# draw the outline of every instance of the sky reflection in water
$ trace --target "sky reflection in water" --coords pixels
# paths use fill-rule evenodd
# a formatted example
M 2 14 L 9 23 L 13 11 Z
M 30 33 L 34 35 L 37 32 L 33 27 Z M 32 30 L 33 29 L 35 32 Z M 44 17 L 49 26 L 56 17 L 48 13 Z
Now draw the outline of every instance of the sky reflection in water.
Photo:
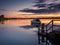
M 7 20 L 3 22 L 3 24 L 0 23 L 0 44 L 12 44 L 10 45 L 15 44 L 28 45 L 38 45 L 38 41 L 37 30 L 38 32 L 37 28 L 30 28 L 28 27 L 28 29 L 25 29 L 23 26 L 30 26 L 31 20 Z M 42 23 L 44 22 L 45 23 L 48 21 L 43 20 L 43 22 L 41 19 Z M 49 23 L 50 20 L 48 20 Z

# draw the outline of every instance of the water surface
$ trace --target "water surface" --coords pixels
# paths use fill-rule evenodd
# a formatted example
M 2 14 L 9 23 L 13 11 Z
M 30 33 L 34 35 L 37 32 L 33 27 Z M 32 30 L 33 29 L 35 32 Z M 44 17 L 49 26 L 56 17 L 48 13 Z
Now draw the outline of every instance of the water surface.
M 5 45 L 14 45 L 12 44 L 17 45 L 39 45 L 38 43 L 38 39 L 37 30 L 38 32 L 37 28 L 33 27 L 35 28 L 23 28 L 22 26 L 32 25 L 31 24 L 31 20 L 33 19 L 28 20 L 30 19 L 27 19 L 23 20 L 7 20 L 0 22 L 0 44 Z M 51 21 L 49 20 L 41 20 L 41 23 L 44 23 L 46 24 Z M 54 22 L 54 23 L 59 25 L 60 23 L 60 22 Z M 44 44 L 43 43 L 43 45 L 44 45 Z

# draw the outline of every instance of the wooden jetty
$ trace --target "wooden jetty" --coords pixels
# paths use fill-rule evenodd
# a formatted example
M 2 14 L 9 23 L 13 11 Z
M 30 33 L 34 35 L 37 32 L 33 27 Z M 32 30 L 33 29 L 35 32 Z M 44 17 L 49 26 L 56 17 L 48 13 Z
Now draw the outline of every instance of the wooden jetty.
M 60 20 L 52 20 L 46 26 L 44 23 L 41 24 L 40 28 L 38 27 L 38 36 L 42 36 L 42 41 L 44 41 L 44 37 L 46 37 L 46 45 L 48 45 L 48 43 L 47 40 L 50 40 L 50 41 L 53 45 L 60 45 L 60 31 L 57 31 L 53 29 L 53 28 L 55 25 L 54 25 L 54 21 L 60 21 Z M 51 26 L 50 27 L 48 27 L 49 24 L 51 24 Z M 51 32 L 48 33 L 49 30 L 51 30 Z M 41 28 L 41 29 L 40 28 Z M 39 40 L 40 40 L 40 39 Z
M 43 22 L 40 27 L 42 28 L 40 30 L 38 29 L 38 33 L 39 35 L 44 35 L 44 36 L 49 35 L 50 33 L 56 33 L 56 34 L 60 34 L 60 31 L 57 31 L 53 29 L 53 28 L 55 25 L 54 25 L 54 21 L 60 21 L 60 20 L 51 20 L 48 24 L 45 25 Z M 48 33 L 49 30 L 51 30 L 51 32 L 50 33 Z M 50 23 L 51 25 L 50 27 L 48 27 Z M 38 27 L 39 28 L 39 27 Z M 40 31 L 40 32 L 39 32 Z

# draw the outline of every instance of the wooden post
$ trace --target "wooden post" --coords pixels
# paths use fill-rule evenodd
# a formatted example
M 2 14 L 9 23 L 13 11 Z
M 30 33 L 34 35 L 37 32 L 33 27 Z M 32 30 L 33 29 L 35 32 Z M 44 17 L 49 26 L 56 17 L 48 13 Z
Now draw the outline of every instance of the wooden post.
M 52 21 L 52 33 L 53 31 L 53 19 Z
M 38 31 L 38 36 L 40 33 L 40 28 L 41 24 L 39 24 L 37 25 Z
M 38 27 L 38 36 L 40 33 L 40 27 Z
M 44 28 L 45 24 L 43 23 L 42 22 L 42 26 L 41 29 L 42 27 L 41 33 L 43 34 L 44 32 Z M 44 42 L 44 37 L 42 34 L 42 42 Z
M 40 35 L 38 35 L 38 44 L 40 44 Z
M 44 33 L 44 25 L 46 24 L 42 23 L 42 28 L 41 26 L 42 30 L 41 28 L 41 33 Z

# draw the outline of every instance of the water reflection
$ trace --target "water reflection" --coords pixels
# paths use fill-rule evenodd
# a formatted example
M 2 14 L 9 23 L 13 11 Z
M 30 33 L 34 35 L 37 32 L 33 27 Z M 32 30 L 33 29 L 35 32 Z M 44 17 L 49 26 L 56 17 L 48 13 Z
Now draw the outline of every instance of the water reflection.
M 0 23 L 3 24 L 4 24 L 4 21 L 6 20 L 0 20 Z
M 24 25 L 26 26 L 19 26 L 22 28 L 28 29 L 32 28 L 36 28 L 36 26 L 28 25 Z
M 2 22 L 3 25 L 3 23 L 8 24 L 6 23 L 12 24 L 21 24 L 21 26 L 26 25 L 30 25 L 31 24 L 31 20 L 33 19 L 23 19 L 19 20 L 20 19 L 16 20 L 1 20 L 0 23 Z M 40 19 L 41 21 L 41 23 L 45 23 L 45 24 L 51 21 L 50 19 Z M 54 21 L 54 24 L 58 25 L 56 24 L 60 25 L 60 21 Z M 17 23 L 15 23 L 15 22 L 16 22 Z
M 38 44 L 43 45 L 60 45 L 60 34 L 56 34 L 52 36 L 47 35 L 49 36 L 46 37 L 42 35 L 38 35 Z
M 60 42 L 60 37 L 57 34 L 55 38 L 47 37 L 47 41 L 46 41 L 46 37 L 40 35 L 36 35 L 37 33 L 32 31 L 39 31 L 36 29 L 37 28 L 30 25 L 31 23 L 30 24 L 31 20 L 28 20 L 28 19 L 27 20 L 3 20 L 3 21 L 0 21 L 0 23 L 2 23 L 0 24 L 0 44 L 2 42 L 2 43 L 5 43 L 5 42 L 8 43 L 9 42 L 9 43 L 11 42 L 12 43 L 14 42 L 14 43 L 17 41 L 17 44 L 16 45 L 19 43 L 21 45 L 22 44 L 22 45 L 46 45 L 47 42 L 49 43 L 47 45 L 59 45 Z M 41 20 L 43 24 L 43 22 L 46 23 L 47 21 L 46 20 Z M 3 24 L 2 26 L 1 24 Z M 58 36 L 59 38 L 57 38 Z M 50 22 L 48 21 L 48 22 Z M 2 28 L 4 28 L 2 29 Z M 37 37 L 39 37 L 37 38 Z M 9 42 L 9 41 L 11 41 Z M 46 21 L 46 22 L 45 22 Z M 4 30 L 3 29 L 4 29 Z M 5 44 L 4 45 L 5 45 Z
M 49 44 L 50 45 L 50 41 L 49 43 L 46 39 L 47 38 L 42 35 L 38 35 L 38 44 L 43 45 L 48 45 Z
M 53 33 L 53 35 L 48 37 L 48 39 L 52 44 L 53 45 L 60 45 L 60 34 L 59 33 L 57 34 L 58 33 Z

